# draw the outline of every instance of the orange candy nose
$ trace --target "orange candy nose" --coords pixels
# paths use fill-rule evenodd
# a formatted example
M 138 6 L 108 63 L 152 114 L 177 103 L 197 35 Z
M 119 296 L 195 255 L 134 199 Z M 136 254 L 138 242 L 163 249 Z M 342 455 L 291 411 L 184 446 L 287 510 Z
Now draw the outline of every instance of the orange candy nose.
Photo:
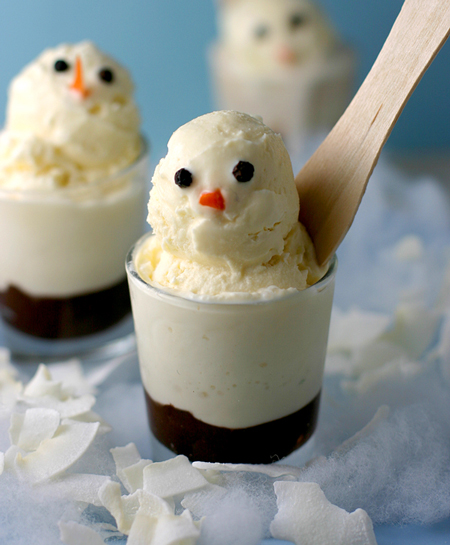
M 84 82 L 82 64 L 81 59 L 77 56 L 75 66 L 75 74 L 74 79 L 71 85 L 70 84 L 70 89 L 76 91 L 83 98 L 85 98 L 91 94 L 91 91 L 86 88 Z
M 294 50 L 287 46 L 280 46 L 277 52 L 277 58 L 280 63 L 285 64 L 294 64 L 297 60 L 297 56 Z
M 218 189 L 212 192 L 205 192 L 201 194 L 199 199 L 199 203 L 204 206 L 208 206 L 214 208 L 218 210 L 225 210 L 225 201 L 221 191 Z

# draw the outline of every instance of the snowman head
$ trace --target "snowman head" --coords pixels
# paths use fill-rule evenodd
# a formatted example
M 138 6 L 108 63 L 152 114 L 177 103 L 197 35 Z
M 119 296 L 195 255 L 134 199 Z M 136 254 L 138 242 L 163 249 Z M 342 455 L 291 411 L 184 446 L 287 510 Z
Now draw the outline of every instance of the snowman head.
M 149 222 L 162 242 L 163 248 L 180 257 L 206 263 L 224 261 L 250 265 L 269 261 L 276 254 L 281 253 L 286 236 L 298 219 L 299 203 L 289 156 L 281 138 L 259 120 L 248 115 L 232 111 L 220 111 L 204 115 L 179 128 L 169 140 L 167 156 L 162 160 L 155 171 L 149 205 Z
M 252 69 L 269 73 L 275 70 L 287 70 L 307 63 L 314 59 L 323 58 L 334 45 L 336 37 L 330 25 L 316 5 L 309 0 L 221 0 L 219 24 L 222 42 L 235 57 Z
M 59 149 L 62 153 L 81 167 L 93 168 L 116 162 L 118 156 L 127 158 L 139 148 L 139 114 L 133 98 L 133 83 L 127 70 L 113 59 L 99 50 L 93 43 L 85 41 L 74 45 L 64 44 L 52 49 L 47 49 L 11 82 L 5 127 L 11 131 L 29 133 L 49 142 Z

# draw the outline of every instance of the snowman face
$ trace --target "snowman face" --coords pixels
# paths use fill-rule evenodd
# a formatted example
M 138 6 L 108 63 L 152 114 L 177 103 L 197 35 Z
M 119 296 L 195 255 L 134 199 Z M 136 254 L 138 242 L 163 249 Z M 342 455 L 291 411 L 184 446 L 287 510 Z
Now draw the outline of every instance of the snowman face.
M 84 104 L 88 108 L 98 102 L 115 103 L 119 109 L 124 103 L 129 100 L 133 90 L 133 86 L 128 72 L 113 59 L 100 51 L 91 42 L 83 42 L 74 46 L 63 45 L 51 50 L 44 52 L 30 69 L 39 72 L 42 91 L 51 92 L 60 99 L 66 101 L 72 100 L 82 108 Z
M 112 159 L 114 154 L 120 154 L 124 145 L 123 138 L 125 132 L 139 132 L 139 116 L 133 100 L 133 84 L 127 70 L 110 57 L 101 52 L 90 41 L 74 45 L 64 45 L 44 51 L 36 60 L 26 67 L 13 81 L 10 88 L 7 115 L 7 128 L 12 131 L 29 132 L 48 141 L 57 146 L 72 159 L 84 166 L 96 166 L 98 161 L 102 162 Z M 99 154 L 102 145 L 105 151 Z
M 313 4 L 307 0 L 223 0 L 223 40 L 243 61 L 254 67 L 269 70 L 287 68 L 300 65 L 327 53 L 332 44 L 334 39 L 332 30 L 323 16 Z
M 167 157 L 162 160 L 155 173 L 149 206 L 149 220 L 154 230 L 163 240 L 168 250 L 180 256 L 198 260 L 221 259 L 252 263 L 264 261 L 287 233 L 298 217 L 298 197 L 296 193 L 290 161 L 280 137 L 254 118 L 234 112 L 213 112 L 182 127 L 171 137 Z
M 263 154 L 260 146 L 248 141 L 231 140 L 224 142 L 218 141 L 209 143 L 205 148 L 200 150 L 194 139 L 187 139 L 184 145 L 184 152 L 182 156 L 169 152 L 167 159 L 167 168 L 163 167 L 160 171 L 167 184 L 171 184 L 170 192 L 178 206 L 185 204 L 196 217 L 208 218 L 220 222 L 233 221 L 242 211 L 246 207 L 248 198 L 257 190 L 264 186 L 264 174 L 265 167 Z M 175 140 L 175 149 L 179 146 Z

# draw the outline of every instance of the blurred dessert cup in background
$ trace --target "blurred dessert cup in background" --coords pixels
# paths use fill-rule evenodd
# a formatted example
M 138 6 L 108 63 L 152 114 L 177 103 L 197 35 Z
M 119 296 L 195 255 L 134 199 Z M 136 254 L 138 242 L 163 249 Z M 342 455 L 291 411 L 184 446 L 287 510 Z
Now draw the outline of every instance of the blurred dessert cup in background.
M 100 51 L 90 41 L 74 45 L 63 45 L 45 51 L 13 80 L 10 86 L 5 128 L 0 134 L 0 306 L 6 343 L 17 356 L 46 357 L 76 354 L 131 331 L 130 304 L 123 264 L 129 245 L 144 232 L 145 197 L 148 187 L 148 144 L 140 133 L 140 118 L 133 96 L 133 84 L 127 71 L 114 60 Z

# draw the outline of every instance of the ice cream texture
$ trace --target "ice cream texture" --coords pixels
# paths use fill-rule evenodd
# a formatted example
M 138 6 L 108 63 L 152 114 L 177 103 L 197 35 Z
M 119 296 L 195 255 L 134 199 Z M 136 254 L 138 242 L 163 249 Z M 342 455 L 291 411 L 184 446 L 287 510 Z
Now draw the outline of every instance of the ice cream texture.
M 231 111 L 219 111 L 204 115 L 180 127 L 169 139 L 167 156 L 161 160 L 155 171 L 150 196 L 148 220 L 155 234 L 141 248 L 137 256 L 135 266 L 142 279 L 155 286 L 192 298 L 222 300 L 238 300 L 270 298 L 295 290 L 301 290 L 317 282 L 325 273 L 325 269 L 317 264 L 313 245 L 304 227 L 298 222 L 299 202 L 289 155 L 280 136 L 264 125 L 261 120 L 242 113 Z
M 138 156 L 141 150 L 140 117 L 133 96 L 133 83 L 127 70 L 116 61 L 102 52 L 92 42 L 87 41 L 72 45 L 67 43 L 45 51 L 18 74 L 10 84 L 5 128 L 0 135 L 0 189 L 52 190 L 61 187 L 69 187 L 92 182 L 110 175 L 131 164 Z

